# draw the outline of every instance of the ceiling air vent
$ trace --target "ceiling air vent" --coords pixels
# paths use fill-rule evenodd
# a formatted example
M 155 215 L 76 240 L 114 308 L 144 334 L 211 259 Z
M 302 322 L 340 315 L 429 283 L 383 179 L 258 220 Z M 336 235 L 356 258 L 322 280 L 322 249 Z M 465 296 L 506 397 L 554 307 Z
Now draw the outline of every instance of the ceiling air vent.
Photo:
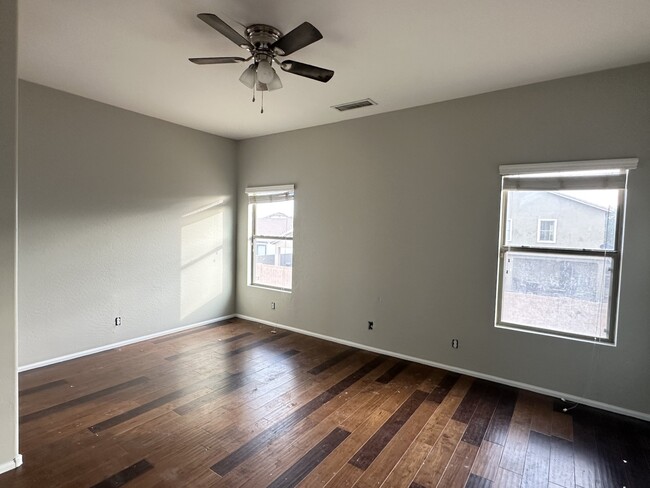
M 361 100 L 337 105 L 331 107 L 341 112 L 360 108 L 374 105 L 378 104 L 370 98 Z

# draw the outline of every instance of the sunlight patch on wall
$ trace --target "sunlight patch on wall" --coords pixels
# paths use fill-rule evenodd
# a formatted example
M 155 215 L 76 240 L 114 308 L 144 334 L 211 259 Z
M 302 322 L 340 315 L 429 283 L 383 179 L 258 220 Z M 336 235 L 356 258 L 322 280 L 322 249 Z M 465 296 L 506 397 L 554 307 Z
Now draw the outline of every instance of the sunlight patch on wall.
M 181 281 L 180 318 L 184 319 L 200 309 L 222 294 L 224 285 L 224 261 L 223 240 L 224 236 L 223 207 L 225 201 L 221 200 L 191 212 L 183 216 L 181 235 Z

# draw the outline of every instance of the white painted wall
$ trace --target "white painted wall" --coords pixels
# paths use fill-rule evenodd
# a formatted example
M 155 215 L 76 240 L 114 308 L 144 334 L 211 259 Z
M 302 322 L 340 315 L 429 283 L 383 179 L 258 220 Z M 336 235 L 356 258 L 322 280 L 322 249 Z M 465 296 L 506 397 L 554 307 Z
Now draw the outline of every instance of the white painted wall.
M 21 80 L 19 116 L 19 209 L 18 279 L 19 365 L 27 365 L 234 313 L 234 257 L 236 142 L 193 130 Z M 114 317 L 122 316 L 122 326 L 114 327 Z
M 648 325 L 650 276 L 650 63 L 522 87 L 330 125 L 243 141 L 239 145 L 239 184 L 237 311 L 242 314 L 329 336 L 561 392 L 650 415 L 650 329 Z M 499 164 L 610 158 L 639 157 L 641 162 L 630 178 L 618 339 L 616 348 L 494 328 L 500 188 Z M 296 183 L 295 223 L 294 292 L 287 294 L 247 286 L 247 216 L 245 186 Z M 460 339 L 460 350 L 450 349 L 451 338 Z M 367 320 L 374 320 L 375 331 L 367 331 Z
M 16 352 L 16 177 L 17 75 L 16 71 L 17 53 L 17 0 L 1 0 L 0 5 L 0 173 L 0 473 L 16 466 L 14 461 L 18 456 L 18 408 Z

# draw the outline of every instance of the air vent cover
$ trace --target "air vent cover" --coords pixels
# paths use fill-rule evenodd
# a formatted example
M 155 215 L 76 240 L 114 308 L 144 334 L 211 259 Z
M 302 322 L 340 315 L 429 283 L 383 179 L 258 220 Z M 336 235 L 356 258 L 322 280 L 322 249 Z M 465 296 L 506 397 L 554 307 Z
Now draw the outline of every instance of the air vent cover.
M 371 99 L 367 98 L 369 99 L 365 99 L 357 101 L 345 103 L 333 106 L 331 107 L 341 112 L 360 108 L 375 105 L 377 105 L 377 103 Z

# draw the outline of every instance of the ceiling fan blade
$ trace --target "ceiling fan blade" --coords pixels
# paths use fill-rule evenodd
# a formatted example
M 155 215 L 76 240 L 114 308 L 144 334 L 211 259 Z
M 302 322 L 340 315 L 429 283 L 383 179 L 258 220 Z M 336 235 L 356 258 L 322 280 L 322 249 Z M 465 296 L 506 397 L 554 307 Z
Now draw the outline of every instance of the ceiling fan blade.
M 334 76 L 334 71 L 310 65 L 290 60 L 286 60 L 280 64 L 282 70 L 297 75 L 323 82 L 327 82 Z
M 282 37 L 271 46 L 279 55 L 283 56 L 291 54 L 300 49 L 323 38 L 323 37 L 319 30 L 307 21 L 303 23 Z
M 212 64 L 220 64 L 239 63 L 247 61 L 245 58 L 237 57 L 203 57 L 201 58 L 188 58 L 191 62 L 199 65 Z
M 215 15 L 210 13 L 202 13 L 197 15 L 197 17 L 219 32 L 226 37 L 239 46 L 245 49 L 252 49 L 253 47 L 251 43 L 221 19 Z

